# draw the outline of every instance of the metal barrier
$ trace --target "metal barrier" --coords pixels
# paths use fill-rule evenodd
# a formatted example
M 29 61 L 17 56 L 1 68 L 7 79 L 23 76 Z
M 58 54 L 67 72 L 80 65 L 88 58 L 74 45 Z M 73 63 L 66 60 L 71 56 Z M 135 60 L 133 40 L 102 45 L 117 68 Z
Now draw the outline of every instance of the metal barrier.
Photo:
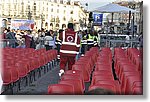
M 100 47 L 114 47 L 112 48 L 119 47 L 140 47 L 140 42 L 137 40 L 107 40 L 107 41 L 106 43 L 106 39 L 102 39 L 101 41 L 100 39 L 100 45 L 99 43 Z
M 0 39 L 0 48 L 1 48 L 9 47 L 16 48 L 16 41 L 18 40 L 12 39 Z
M 109 40 L 108 43 L 109 44 L 108 47 L 114 47 L 112 48 L 119 47 L 139 47 L 140 45 L 139 46 L 139 41 L 135 40 Z

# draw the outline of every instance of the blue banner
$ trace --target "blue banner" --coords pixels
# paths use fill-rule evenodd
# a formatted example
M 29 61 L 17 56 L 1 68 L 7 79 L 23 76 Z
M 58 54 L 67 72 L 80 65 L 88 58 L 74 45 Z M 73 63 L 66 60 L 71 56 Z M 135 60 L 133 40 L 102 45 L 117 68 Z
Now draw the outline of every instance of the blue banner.
M 12 20 L 11 25 L 11 29 L 13 29 L 18 30 L 16 29 L 23 30 L 32 30 L 34 27 L 34 21 L 32 20 Z
M 94 20 L 93 24 L 96 25 L 101 26 L 102 24 L 103 18 L 103 14 L 95 14 L 93 15 L 94 17 L 93 16 Z

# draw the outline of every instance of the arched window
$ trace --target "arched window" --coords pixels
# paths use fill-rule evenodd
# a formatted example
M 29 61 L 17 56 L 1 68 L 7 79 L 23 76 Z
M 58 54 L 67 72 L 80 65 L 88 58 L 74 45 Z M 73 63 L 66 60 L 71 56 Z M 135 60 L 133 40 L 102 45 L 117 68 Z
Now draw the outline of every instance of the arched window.
M 62 28 L 66 28 L 66 24 L 62 24 Z
M 48 26 L 48 23 L 46 21 L 45 26 Z
M 53 27 L 53 23 L 49 23 L 51 24 L 49 25 Z
M 57 22 L 56 27 L 59 27 L 59 24 Z

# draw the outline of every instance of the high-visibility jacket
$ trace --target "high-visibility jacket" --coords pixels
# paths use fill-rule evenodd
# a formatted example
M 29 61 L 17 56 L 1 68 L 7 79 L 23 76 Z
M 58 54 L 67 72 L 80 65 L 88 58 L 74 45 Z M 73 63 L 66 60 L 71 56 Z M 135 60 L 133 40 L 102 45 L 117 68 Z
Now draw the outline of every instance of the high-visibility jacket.
M 94 36 L 94 46 L 97 46 L 98 44 L 98 37 L 96 36 Z
M 93 36 L 90 34 L 88 34 L 87 44 L 89 45 L 93 45 L 94 43 L 94 36 Z
M 101 42 L 99 41 L 101 41 L 101 37 L 99 33 L 98 36 L 98 45 L 99 47 Z
M 80 43 L 80 39 L 77 33 L 70 29 L 68 29 L 66 30 L 61 33 L 60 32 L 59 38 L 62 42 L 62 45 L 60 49 L 60 55 L 69 56 L 74 56 L 74 57 L 78 54 L 79 54 Z
M 87 45 L 87 37 L 86 36 L 88 35 L 84 35 L 81 40 L 81 45 Z

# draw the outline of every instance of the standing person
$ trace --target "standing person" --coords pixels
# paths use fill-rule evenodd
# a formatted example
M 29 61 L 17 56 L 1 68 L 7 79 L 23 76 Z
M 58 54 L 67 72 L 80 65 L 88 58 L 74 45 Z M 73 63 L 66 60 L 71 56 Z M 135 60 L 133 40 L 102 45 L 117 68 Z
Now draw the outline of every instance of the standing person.
M 50 45 L 53 43 L 51 43 L 53 40 L 52 36 L 50 34 L 51 30 L 49 33 L 48 31 L 45 35 L 44 42 L 46 49 L 47 50 L 53 49 L 51 48 L 54 46 Z
M 39 28 L 38 33 L 37 31 L 38 36 L 35 42 L 36 42 L 36 51 L 38 49 L 45 48 L 44 43 L 43 45 L 44 38 L 45 37 L 41 35 L 41 30 Z
M 82 33 L 81 46 L 81 56 L 84 56 L 86 50 L 87 42 L 87 30 L 83 32 Z
M 90 30 L 87 37 L 87 43 L 88 47 L 87 50 L 90 50 L 90 47 L 91 49 L 94 45 L 94 35 L 92 31 Z
M 62 45 L 60 49 L 60 69 L 59 76 L 60 76 L 64 73 L 65 69 L 65 68 L 68 62 L 68 70 L 71 70 L 72 68 L 72 66 L 75 62 L 75 58 L 78 53 L 79 53 L 80 43 L 80 39 L 78 35 L 74 30 L 73 28 L 73 24 L 71 23 L 68 24 L 68 29 L 67 29 L 61 33 L 60 34 L 59 38 L 62 42 Z
M 26 34 L 21 37 L 25 39 L 25 46 L 26 48 L 30 48 L 31 40 L 32 40 L 31 31 L 29 31 L 24 33 Z
M 54 30 L 50 30 L 49 32 L 51 37 L 52 37 L 52 38 L 49 43 L 49 46 L 53 49 L 55 49 L 56 46 L 55 45 L 56 37 L 53 31 Z
M 125 40 L 126 38 L 126 47 L 130 47 L 130 40 L 129 42 L 130 38 L 129 33 L 127 33 Z
M 7 30 L 5 27 L 3 32 L 2 30 L 3 35 L 2 33 L 1 38 L 2 39 L 4 39 L 3 43 L 3 47 L 6 47 L 7 46 L 7 42 L 6 38 Z
M 15 36 L 15 33 L 11 32 L 9 28 L 8 30 L 7 28 L 6 39 L 8 39 L 9 43 L 9 47 L 16 48 L 14 47 L 18 46 L 18 44 L 17 40 Z
M 98 35 L 96 31 L 94 31 L 94 39 L 93 37 L 94 43 L 94 47 L 98 47 L 98 42 L 99 44 L 98 39 Z
M 55 43 L 57 50 L 58 56 L 57 54 L 57 59 L 60 60 L 60 48 L 62 44 L 60 39 L 59 41 L 59 35 L 65 30 L 61 29 L 60 29 L 57 35 Z
M 35 41 L 33 36 L 31 37 L 30 48 L 32 48 L 36 49 L 36 46 Z

